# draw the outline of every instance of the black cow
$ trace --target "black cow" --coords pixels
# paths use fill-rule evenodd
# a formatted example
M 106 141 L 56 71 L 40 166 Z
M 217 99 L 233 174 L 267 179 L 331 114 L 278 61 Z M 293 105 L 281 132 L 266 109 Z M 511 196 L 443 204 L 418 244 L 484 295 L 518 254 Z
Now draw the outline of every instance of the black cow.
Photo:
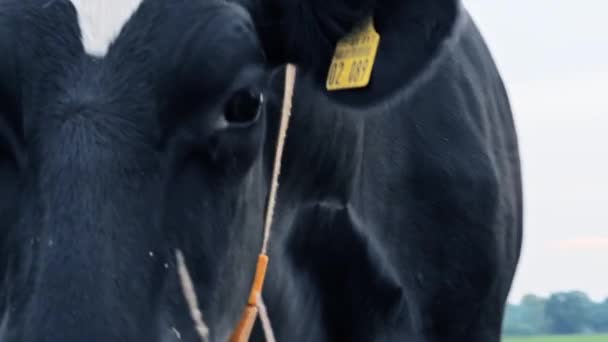
M 71 0 L 0 0 L 0 309 L 0 342 L 197 341 L 197 336 L 177 279 L 175 249 L 184 251 L 212 341 L 225 341 L 235 326 L 246 303 L 261 242 L 263 216 L 274 155 L 285 63 L 296 63 L 298 72 L 292 122 L 288 136 L 264 295 L 278 341 L 346 341 L 499 342 L 504 305 L 519 257 L 522 223 L 522 199 L 517 139 L 508 98 L 491 56 L 469 15 L 458 0 Z M 370 85 L 365 88 L 327 92 L 325 81 L 337 41 L 370 16 L 382 38 Z M 263 339 L 257 326 L 251 339 Z

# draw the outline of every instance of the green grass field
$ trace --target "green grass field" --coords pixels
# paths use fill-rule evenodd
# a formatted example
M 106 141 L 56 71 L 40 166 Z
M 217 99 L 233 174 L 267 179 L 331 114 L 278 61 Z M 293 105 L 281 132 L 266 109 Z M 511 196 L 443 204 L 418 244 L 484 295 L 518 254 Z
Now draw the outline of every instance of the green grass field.
M 503 342 L 608 342 L 608 335 L 579 335 L 575 336 L 550 336 L 528 337 L 508 337 L 503 339 Z

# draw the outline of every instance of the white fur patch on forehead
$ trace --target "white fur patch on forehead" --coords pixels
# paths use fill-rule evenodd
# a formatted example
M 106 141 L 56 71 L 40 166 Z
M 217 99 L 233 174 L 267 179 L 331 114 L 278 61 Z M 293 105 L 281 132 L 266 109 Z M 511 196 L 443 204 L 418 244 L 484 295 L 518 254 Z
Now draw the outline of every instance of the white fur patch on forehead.
M 70 0 L 76 9 L 84 48 L 88 54 L 98 57 L 102 57 L 106 55 L 111 44 L 119 35 L 124 25 L 128 22 L 132 15 L 136 12 L 143 0 Z

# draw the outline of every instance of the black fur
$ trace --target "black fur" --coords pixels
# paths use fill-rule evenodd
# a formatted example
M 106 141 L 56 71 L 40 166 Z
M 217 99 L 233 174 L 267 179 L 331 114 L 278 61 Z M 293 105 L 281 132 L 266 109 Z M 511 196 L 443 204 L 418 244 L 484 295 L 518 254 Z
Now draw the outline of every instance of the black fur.
M 174 254 L 177 247 L 185 253 L 212 341 L 225 341 L 239 318 L 246 301 L 262 237 L 261 229 L 274 152 L 283 83 L 283 65 L 290 61 L 298 64 L 298 78 L 283 167 L 264 295 L 279 341 L 338 341 L 499 342 L 505 302 L 517 263 L 521 240 L 522 206 L 517 139 L 507 95 L 491 56 L 475 26 L 457 0 L 357 0 L 237 0 L 240 5 L 222 0 L 193 1 L 146 0 L 102 60 L 84 54 L 75 10 L 68 0 L 0 0 L 0 273 L 0 342 L 175 341 L 198 341 L 177 280 Z M 382 39 L 371 83 L 364 89 L 327 93 L 323 82 L 336 41 L 371 14 Z M 239 101 L 243 91 L 264 95 L 265 105 L 245 121 L 233 112 L 254 113 L 257 101 Z M 251 340 L 264 340 L 258 325 Z
M 15 22 L 14 13 L 16 12 L 15 5 L 8 1 L 0 2 L 0 51 L 3 51 L 3 58 L 0 59 L 0 100 L 4 108 L 9 108 L 14 111 L 18 106 L 20 92 L 16 84 L 18 84 L 17 80 L 18 74 L 16 67 L 18 57 L 15 50 L 16 43 L 14 38 L 15 34 Z
M 260 49 L 248 15 L 234 5 L 221 1 L 195 2 L 145 1 L 103 60 L 84 54 L 75 9 L 68 0 L 2 2 L 0 19 L 2 46 L 15 46 L 0 57 L 1 74 L 13 77 L 2 81 L 0 111 L 0 205 L 1 311 L 5 320 L 0 335 L 1 341 L 160 341 L 162 336 L 175 337 L 172 327 L 180 331 L 184 342 L 194 339 L 194 331 L 177 280 L 174 258 L 176 247 L 184 251 L 198 286 L 215 295 L 200 296 L 207 323 L 226 332 L 240 315 L 243 300 L 233 293 L 245 293 L 254 266 L 244 262 L 255 258 L 259 247 L 262 205 L 266 190 L 266 177 L 259 158 L 265 126 L 263 116 L 247 126 L 224 121 L 224 107 L 239 88 L 263 89 L 267 78 Z M 238 253 L 228 247 L 228 242 L 241 241 Z M 225 281 L 235 285 L 226 289 Z

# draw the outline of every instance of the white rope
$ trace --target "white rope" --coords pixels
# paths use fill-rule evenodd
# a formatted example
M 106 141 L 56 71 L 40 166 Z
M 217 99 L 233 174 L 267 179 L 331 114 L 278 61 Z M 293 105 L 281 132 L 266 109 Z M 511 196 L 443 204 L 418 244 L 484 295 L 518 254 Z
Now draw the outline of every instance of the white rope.
M 261 295 L 258 295 L 257 305 L 260 317 L 260 320 L 262 324 L 262 327 L 266 341 L 267 342 L 277 342 L 274 334 L 269 316 L 265 304 Z
M 282 159 L 287 132 L 291 115 L 292 103 L 295 83 L 296 69 L 294 65 L 288 63 L 285 74 L 285 81 L 283 103 L 277 144 L 273 168 L 271 184 L 265 220 L 264 227 L 264 236 L 262 248 L 262 254 L 266 254 L 271 231 L 276 203 L 277 192 L 279 184 L 278 181 L 281 171 Z
M 192 320 L 194 320 L 195 328 L 202 342 L 208 342 L 209 334 L 209 330 L 202 317 L 202 312 L 200 311 L 198 301 L 192 280 L 185 262 L 183 254 L 180 250 L 176 250 L 176 256 L 178 273 L 180 278 L 180 282 L 184 296 L 188 305 Z
M 279 185 L 279 178 L 281 170 L 284 148 L 291 115 L 296 76 L 296 67 L 292 64 L 288 64 L 286 68 L 283 101 L 279 131 L 273 167 L 271 185 L 264 226 L 264 236 L 261 253 L 266 255 L 275 211 L 277 194 Z M 276 342 L 270 319 L 264 302 L 261 295 L 258 295 L 257 305 L 264 334 L 267 342 Z

